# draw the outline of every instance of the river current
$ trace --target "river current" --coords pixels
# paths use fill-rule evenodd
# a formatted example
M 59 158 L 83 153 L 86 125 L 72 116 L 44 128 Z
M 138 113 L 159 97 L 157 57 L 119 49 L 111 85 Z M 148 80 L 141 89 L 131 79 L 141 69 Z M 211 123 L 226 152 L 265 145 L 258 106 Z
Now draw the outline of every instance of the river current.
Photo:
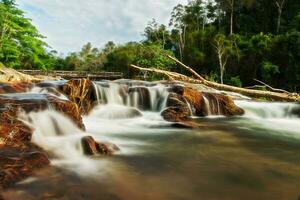
M 140 102 L 137 97 L 133 95 L 127 99 L 123 99 L 115 92 L 120 90 L 120 84 L 103 82 L 94 84 L 97 90 L 98 106 L 87 116 L 82 117 L 86 128 L 85 132 L 78 129 L 71 121 L 61 114 L 51 110 L 19 116 L 36 128 L 32 139 L 53 156 L 52 166 L 41 171 L 4 192 L 3 197 L 8 200 L 23 199 L 75 199 L 128 200 L 229 200 L 264 200 L 268 199 L 277 200 L 299 200 L 300 196 L 300 118 L 293 114 L 292 109 L 299 109 L 300 105 L 291 103 L 272 103 L 258 102 L 245 99 L 234 102 L 246 111 L 245 115 L 237 117 L 211 116 L 205 117 L 193 117 L 194 121 L 200 124 L 200 129 L 175 129 L 159 115 L 164 108 L 167 91 L 163 86 L 147 86 L 149 90 L 151 99 Z M 84 135 L 89 135 L 94 137 L 96 141 L 107 141 L 115 144 L 120 148 L 119 152 L 112 156 L 101 156 L 87 157 L 83 155 L 80 145 L 80 138 Z M 142 116 L 132 116 L 132 109 L 140 111 Z M 150 109 L 143 109 L 144 102 L 148 102 Z M 36 88 L 31 93 L 42 92 Z

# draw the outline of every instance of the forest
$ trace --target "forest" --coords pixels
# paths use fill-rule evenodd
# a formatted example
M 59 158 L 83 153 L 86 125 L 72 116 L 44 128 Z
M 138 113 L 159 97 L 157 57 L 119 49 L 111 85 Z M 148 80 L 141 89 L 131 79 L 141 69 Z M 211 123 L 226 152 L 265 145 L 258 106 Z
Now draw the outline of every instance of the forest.
M 171 55 L 192 68 L 208 80 L 240 87 L 251 88 L 257 84 L 257 79 L 275 87 L 280 88 L 293 92 L 300 92 L 300 0 L 191 0 L 186 5 L 178 4 L 170 14 L 169 24 L 160 24 L 154 19 L 145 27 L 142 41 L 116 45 L 114 41 L 108 41 L 104 47 L 97 47 L 97 44 L 86 43 L 79 52 L 74 52 L 62 57 L 44 41 L 45 36 L 41 35 L 30 19 L 26 18 L 24 13 L 13 0 L 0 0 L 0 62 L 7 67 L 18 69 L 67 70 L 100 71 L 114 71 L 123 72 L 126 78 L 131 78 L 141 74 L 134 72 L 129 66 L 133 64 L 143 67 L 152 67 L 187 73 L 177 66 L 175 62 L 166 56 Z M 159 78 L 149 75 L 148 78 L 152 79 Z

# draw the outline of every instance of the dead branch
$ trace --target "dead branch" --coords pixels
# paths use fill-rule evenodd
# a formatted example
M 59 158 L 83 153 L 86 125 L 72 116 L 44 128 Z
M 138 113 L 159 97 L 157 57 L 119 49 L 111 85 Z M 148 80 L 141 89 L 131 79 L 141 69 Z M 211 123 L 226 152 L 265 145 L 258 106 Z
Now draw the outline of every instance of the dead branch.
M 286 90 L 274 88 L 267 84 L 257 79 L 252 79 L 255 81 L 262 84 L 263 85 L 270 89 L 271 91 L 285 93 L 290 94 L 290 92 L 286 91 Z

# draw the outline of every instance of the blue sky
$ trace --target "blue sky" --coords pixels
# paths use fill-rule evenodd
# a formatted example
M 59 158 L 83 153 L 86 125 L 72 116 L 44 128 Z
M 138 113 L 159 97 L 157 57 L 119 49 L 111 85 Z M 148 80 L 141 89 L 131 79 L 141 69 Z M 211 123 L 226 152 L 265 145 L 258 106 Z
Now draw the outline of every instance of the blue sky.
M 172 8 L 179 3 L 186 3 L 187 0 L 17 0 L 17 4 L 26 12 L 26 16 L 32 19 L 34 24 L 46 38 L 46 42 L 54 49 L 62 53 L 66 54 L 73 51 L 78 51 L 85 43 L 89 42 L 98 47 L 102 47 L 108 41 L 114 41 L 119 44 L 129 41 L 138 41 L 142 39 L 141 35 L 145 27 L 150 20 L 154 18 L 161 23 L 168 23 Z

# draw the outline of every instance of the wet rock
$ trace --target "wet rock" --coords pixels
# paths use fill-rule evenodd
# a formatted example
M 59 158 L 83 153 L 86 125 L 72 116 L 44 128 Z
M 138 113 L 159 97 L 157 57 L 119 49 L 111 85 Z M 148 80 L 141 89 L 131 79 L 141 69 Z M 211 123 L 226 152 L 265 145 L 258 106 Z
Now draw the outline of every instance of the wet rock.
M 93 137 L 89 136 L 86 136 L 81 139 L 82 148 L 83 146 L 83 151 L 85 155 L 94 155 L 98 153 L 98 150 L 97 149 L 95 139 L 94 141 Z
M 47 156 L 41 149 L 30 143 L 33 130 L 19 118 L 21 112 L 31 112 L 43 110 L 51 108 L 63 113 L 75 122 L 79 128 L 85 129 L 84 127 L 78 106 L 74 103 L 70 101 L 60 99 L 51 95 L 43 94 L 15 93 L 17 94 L 10 94 L 0 95 L 0 186 L 8 186 L 32 174 L 35 170 L 49 165 L 49 161 Z
M 96 98 L 95 89 L 93 84 L 91 80 L 85 79 L 74 79 L 76 80 L 71 80 L 64 84 L 62 88 L 61 87 L 61 92 L 67 96 L 70 100 L 78 105 L 82 114 L 88 114 L 94 106 L 97 99 Z
M 198 90 L 191 87 L 180 85 L 175 85 L 170 87 L 169 91 L 177 94 L 177 99 L 185 104 L 189 103 L 191 105 L 189 105 L 195 113 L 193 114 L 197 115 L 201 115 L 203 108 L 203 98 L 202 93 L 198 91 Z
M 84 125 L 83 124 L 81 115 L 77 105 L 70 101 L 61 99 L 51 95 L 45 94 L 38 94 L 20 93 L 18 94 L 10 94 L 0 95 L 0 122 L 4 121 L 13 125 L 15 120 L 17 120 L 17 116 L 20 111 L 31 112 L 48 109 L 53 109 L 63 113 L 75 122 L 75 123 L 79 128 L 84 129 Z
M 216 115 L 222 115 L 227 116 L 240 115 L 244 114 L 244 110 L 235 105 L 233 100 L 228 96 L 222 94 L 202 92 L 192 87 L 179 85 L 171 85 L 169 89 L 170 94 L 167 100 L 167 108 L 161 114 L 165 120 L 173 122 L 179 122 L 187 126 L 191 126 L 190 123 L 189 117 L 193 115 L 199 116 Z
M 13 93 L 21 93 L 26 92 L 32 88 L 33 86 L 34 85 L 30 83 L 20 82 L 18 83 L 0 83 L 0 94 Z
M 199 116 L 203 109 L 203 102 L 204 100 L 201 92 L 200 92 L 196 89 L 188 87 L 186 87 L 185 86 L 184 91 L 182 96 L 189 102 L 190 106 L 194 109 L 195 115 L 197 115 Z
M 82 145 L 84 154 L 87 155 L 95 155 L 99 154 L 106 155 L 111 155 L 115 152 L 119 150 L 119 149 L 116 145 L 109 143 L 104 143 L 96 142 L 93 137 L 89 136 L 86 136 L 81 139 L 81 141 Z
M 244 114 L 244 110 L 241 108 L 235 105 L 235 104 L 232 98 L 228 96 L 222 94 L 212 93 L 202 93 L 204 97 L 205 98 L 206 98 L 208 102 L 202 101 L 202 107 L 203 105 L 202 113 L 200 113 L 200 115 L 205 116 L 209 115 L 207 114 L 216 115 L 232 116 L 237 115 L 242 115 Z M 206 102 L 206 106 L 205 104 Z
M 135 100 L 136 101 L 132 101 L 130 102 L 134 102 L 139 109 L 144 110 L 151 110 L 151 98 L 149 89 L 146 87 L 130 87 L 128 91 L 128 96 L 129 94 L 130 98 Z M 130 106 L 134 106 L 136 105 L 132 105 Z
M 97 149 L 100 154 L 107 155 L 111 155 L 116 152 L 120 150 L 119 147 L 114 144 L 106 142 L 97 142 L 96 145 Z
M 164 119 L 171 122 L 181 122 L 183 123 L 191 114 L 188 108 L 184 107 L 170 107 L 166 109 L 161 113 L 161 114 Z
M 30 144 L 23 145 L 21 144 L 17 145 L 16 143 L 12 145 L 8 145 L 4 147 L 0 148 L 0 187 L 7 187 L 33 174 L 35 170 L 48 166 L 50 162 L 47 155 L 44 153 L 39 148 L 34 146 Z

